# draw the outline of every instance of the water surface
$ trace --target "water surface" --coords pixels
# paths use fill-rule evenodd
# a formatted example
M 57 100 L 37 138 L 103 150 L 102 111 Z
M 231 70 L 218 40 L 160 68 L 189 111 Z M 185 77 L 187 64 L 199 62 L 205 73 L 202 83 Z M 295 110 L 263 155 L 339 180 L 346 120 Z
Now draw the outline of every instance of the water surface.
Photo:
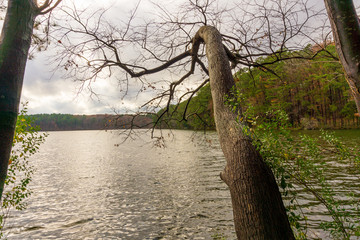
M 119 135 L 101 131 L 75 131 L 73 132 L 51 132 L 38 154 L 32 158 L 36 171 L 32 185 L 33 193 L 30 199 L 28 208 L 22 212 L 15 212 L 8 221 L 11 228 L 8 235 L 10 239 L 208 239 L 212 239 L 212 235 L 222 233 L 227 235 L 229 240 L 234 238 L 230 197 L 226 186 L 219 178 L 219 174 L 225 163 L 214 134 L 207 135 L 205 142 L 203 137 L 197 137 L 197 141 L 191 141 L 193 133 L 188 131 L 175 131 L 176 140 L 167 140 L 167 148 L 155 148 L 152 143 L 139 140 L 127 142 L 118 146 L 114 146 L 121 141 Z
M 227 186 L 220 180 L 219 173 L 226 164 L 215 133 L 202 134 L 189 131 L 173 131 L 175 137 L 168 132 L 164 132 L 165 136 L 170 136 L 166 142 L 166 148 L 158 148 L 148 142 L 149 138 L 145 135 L 142 140 L 128 141 L 120 145 L 121 139 L 117 134 L 103 131 L 74 131 L 72 132 L 51 132 L 45 143 L 41 147 L 40 152 L 31 159 L 37 170 L 32 184 L 33 194 L 30 198 L 28 208 L 21 212 L 13 212 L 8 220 L 7 232 L 9 239 L 211 239 L 215 236 L 225 236 L 229 239 L 236 239 L 233 228 L 231 201 Z M 310 217 L 308 223 L 314 238 L 318 236 L 328 239 L 319 228 L 320 221 L 328 219 L 324 208 L 317 203 L 312 196 L 305 192 L 299 190 L 300 202 Z M 331 177 L 338 195 L 345 194 L 349 189 L 360 195 L 360 183 L 354 183 L 351 169 L 340 167 L 336 159 L 328 159 L 332 162 Z M 338 131 L 335 133 L 356 146 L 360 146 L 360 130 Z M 318 131 L 304 131 L 313 135 L 319 135 Z

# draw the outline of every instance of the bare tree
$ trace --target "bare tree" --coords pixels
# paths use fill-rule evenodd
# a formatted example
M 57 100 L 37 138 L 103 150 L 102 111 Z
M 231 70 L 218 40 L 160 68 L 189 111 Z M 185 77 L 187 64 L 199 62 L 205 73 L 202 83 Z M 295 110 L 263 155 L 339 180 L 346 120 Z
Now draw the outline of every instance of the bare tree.
M 24 72 L 30 46 L 35 20 L 37 16 L 46 14 L 53 10 L 56 6 L 60 4 L 61 0 L 45 0 L 42 4 L 38 4 L 36 0 L 8 0 L 7 9 L 0 40 L 0 146 L 0 199 L 3 192 L 4 182 L 6 177 L 8 164 L 10 156 L 20 100 L 21 91 L 23 83 Z
M 303 48 L 298 42 L 317 44 L 310 32 L 316 31 L 315 27 L 307 23 L 313 18 L 318 17 L 323 13 L 310 10 L 306 2 L 289 0 L 250 1 L 245 4 L 231 4 L 223 9 L 216 5 L 217 1 L 190 1 L 181 7 L 182 11 L 172 12 L 158 4 L 159 14 L 144 24 L 136 24 L 136 9 L 129 15 L 129 21 L 110 26 L 104 18 L 104 10 L 91 15 L 76 9 L 64 9 L 64 13 L 73 19 L 73 23 L 62 26 L 58 31 L 62 34 L 57 37 L 57 42 L 63 47 L 55 59 L 59 67 L 67 70 L 67 75 L 80 81 L 91 89 L 91 82 L 106 77 L 119 76 L 119 84 L 124 86 L 125 94 L 130 83 L 130 78 L 138 79 L 142 85 L 140 91 L 150 88 L 159 93 L 144 104 L 154 110 L 165 107 L 155 124 L 159 124 L 161 118 L 170 112 L 170 106 L 186 99 L 190 99 L 205 83 L 210 82 L 216 126 L 220 141 L 227 163 L 221 177 L 229 187 L 233 205 L 235 226 L 238 239 L 295 239 L 287 218 L 285 209 L 274 176 L 252 143 L 251 138 L 243 132 L 244 125 L 237 120 L 242 113 L 240 105 L 233 112 L 225 102 L 232 97 L 232 90 L 235 85 L 231 69 L 245 66 L 249 68 L 260 67 L 266 71 L 272 71 L 268 66 L 276 62 L 290 58 L 289 50 L 299 50 Z M 170 76 L 182 74 L 177 80 L 169 82 L 168 88 L 163 89 L 163 82 L 155 81 L 146 76 L 161 72 Z M 313 52 L 303 55 L 295 51 L 291 58 L 314 58 Z M 199 83 L 191 83 L 191 77 L 195 74 L 200 75 L 203 80 Z M 258 57 L 271 57 L 261 66 L 257 61 Z M 195 85 L 192 89 L 182 86 Z M 184 112 L 183 121 L 188 116 Z M 321 49 L 327 46 L 319 44 Z
M 325 3 L 333 34 L 336 45 L 336 48 L 342 65 L 343 65 L 348 83 L 355 102 L 357 107 L 358 115 L 360 118 L 360 23 L 352 0 L 339 1 L 335 0 L 324 0 Z

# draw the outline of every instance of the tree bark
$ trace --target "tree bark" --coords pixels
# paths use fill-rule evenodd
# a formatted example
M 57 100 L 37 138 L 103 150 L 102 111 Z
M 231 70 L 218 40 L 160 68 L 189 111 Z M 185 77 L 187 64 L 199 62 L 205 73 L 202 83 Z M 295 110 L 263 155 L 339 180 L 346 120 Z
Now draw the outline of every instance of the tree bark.
M 274 177 L 271 171 L 253 145 L 251 139 L 243 133 L 242 126 L 237 120 L 237 114 L 231 111 L 229 107 L 225 104 L 226 96 L 231 96 L 231 91 L 235 84 L 231 71 L 228 58 L 223 47 L 220 33 L 213 27 L 205 26 L 200 29 L 195 37 L 195 42 L 198 38 L 206 44 L 206 53 L 209 64 L 209 69 L 210 83 L 214 109 L 214 115 L 216 126 L 220 141 L 227 163 L 225 168 L 221 175 L 222 180 L 228 185 L 231 195 L 233 208 L 235 228 L 238 239 L 255 239 L 253 240 L 271 239 L 275 240 L 280 239 L 294 239 L 294 235 L 290 226 L 278 187 Z
M 337 50 L 341 63 L 344 68 L 347 80 L 352 94 L 357 107 L 358 114 L 360 114 L 360 28 L 359 19 L 356 13 L 354 5 L 352 0 L 324 0 L 331 26 Z
M 36 15 L 36 7 L 33 0 L 9 0 L 7 11 L 0 39 L 0 200 L 2 195 L 11 151 L 19 106 L 24 74 L 28 53 L 30 46 L 34 22 Z

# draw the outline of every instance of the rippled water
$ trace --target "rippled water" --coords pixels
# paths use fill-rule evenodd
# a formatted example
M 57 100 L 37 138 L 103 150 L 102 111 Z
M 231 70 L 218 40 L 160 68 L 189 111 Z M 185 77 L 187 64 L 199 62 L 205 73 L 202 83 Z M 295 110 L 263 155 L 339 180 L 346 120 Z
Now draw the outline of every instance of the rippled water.
M 205 138 L 201 133 L 194 137 L 192 131 L 174 131 L 175 138 L 168 140 L 166 148 L 156 148 L 150 143 L 142 140 L 130 141 L 118 146 L 121 137 L 113 133 L 101 131 L 77 131 L 75 132 L 51 132 L 40 152 L 32 158 L 36 171 L 32 185 L 33 193 L 30 199 L 28 208 L 24 211 L 12 213 L 6 231 L 10 239 L 212 239 L 214 235 L 235 239 L 232 220 L 232 212 L 230 195 L 225 184 L 218 177 L 225 164 L 215 133 L 208 133 Z M 319 221 L 327 218 L 322 207 L 319 207 L 312 197 L 300 190 L 301 202 L 311 214 L 309 224 L 316 234 Z M 339 167 L 334 159 L 334 166 L 332 179 L 338 185 L 337 190 L 339 194 L 350 188 L 355 189 L 359 194 L 360 184 L 347 185 L 347 181 L 351 176 L 350 170 Z M 351 138 L 360 142 L 360 131 Z
M 76 132 L 51 132 L 40 152 L 32 159 L 37 170 L 32 185 L 33 192 L 28 207 L 25 211 L 12 213 L 8 223 L 11 228 L 8 234 L 10 239 L 176 239 L 211 239 L 213 234 L 225 234 L 230 239 L 234 239 L 231 202 L 227 187 L 219 178 L 219 173 L 225 163 L 214 134 L 207 134 L 207 140 L 212 142 L 211 146 L 197 137 L 196 143 L 191 141 L 192 132 L 176 131 L 176 139 L 167 141 L 167 148 L 154 148 L 152 144 L 144 141 L 129 141 L 122 145 L 113 146 L 121 141 L 116 134 L 100 131 L 78 131 Z

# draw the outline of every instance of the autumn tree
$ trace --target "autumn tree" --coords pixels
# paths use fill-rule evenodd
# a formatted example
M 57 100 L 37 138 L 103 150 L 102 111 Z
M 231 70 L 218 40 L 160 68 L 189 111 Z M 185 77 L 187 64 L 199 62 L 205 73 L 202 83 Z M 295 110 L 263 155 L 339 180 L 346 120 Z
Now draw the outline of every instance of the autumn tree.
M 0 146 L 0 199 L 2 194 L 8 166 L 19 107 L 21 93 L 26 62 L 27 60 L 32 37 L 35 20 L 37 16 L 44 15 L 52 11 L 56 6 L 60 4 L 61 0 L 46 0 L 39 3 L 35 0 L 8 0 L 5 19 L 3 25 L 0 41 Z
M 257 68 L 277 74 L 267 66 L 277 62 L 292 58 L 313 58 L 316 53 L 306 53 L 298 51 L 289 57 L 288 51 L 304 49 L 299 42 L 317 44 L 322 51 L 325 46 L 314 41 L 311 34 L 317 30 L 309 24 L 310 20 L 319 16 L 319 12 L 313 11 L 306 2 L 289 0 L 285 1 L 249 1 L 241 4 L 233 3 L 221 8 L 216 5 L 217 1 L 197 1 L 189 0 L 186 4 L 178 7 L 179 11 L 175 14 L 162 5 L 156 5 L 159 14 L 141 24 L 137 24 L 136 9 L 130 13 L 128 21 L 109 24 L 105 18 L 106 12 L 102 11 L 91 14 L 71 8 L 63 9 L 63 13 L 73 21 L 58 26 L 54 35 L 62 49 L 53 57 L 59 68 L 65 69 L 67 76 L 77 80 L 90 89 L 92 81 L 103 81 L 113 76 L 117 77 L 124 93 L 128 93 L 128 89 L 135 78 L 140 84 L 140 93 L 150 90 L 156 94 L 140 108 L 139 112 L 163 109 L 154 125 L 159 125 L 161 119 L 167 114 L 172 114 L 170 110 L 177 110 L 173 106 L 184 100 L 191 101 L 191 97 L 206 83 L 210 82 L 216 128 L 227 163 L 220 177 L 228 185 L 231 195 L 237 239 L 294 239 L 294 235 L 290 226 L 277 184 L 273 174 L 252 143 L 252 139 L 243 132 L 244 124 L 239 121 L 242 115 L 241 106 L 230 106 L 227 100 L 232 98 L 235 85 L 233 73 L 242 67 Z M 257 58 L 272 56 L 270 61 L 259 64 Z M 187 121 L 186 108 L 182 120 Z M 194 81 L 193 74 L 203 81 Z M 168 80 L 180 75 L 177 80 Z M 170 84 L 164 89 L 164 82 Z

